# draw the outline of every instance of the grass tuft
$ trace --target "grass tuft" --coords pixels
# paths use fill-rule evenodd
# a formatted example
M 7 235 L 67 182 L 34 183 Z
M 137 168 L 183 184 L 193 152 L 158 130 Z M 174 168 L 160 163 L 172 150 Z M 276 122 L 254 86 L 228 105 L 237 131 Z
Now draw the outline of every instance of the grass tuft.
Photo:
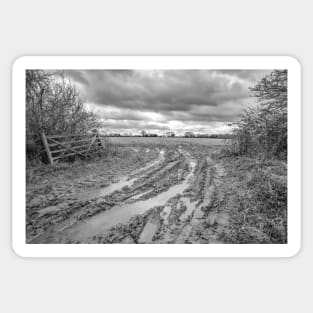
M 230 158 L 224 158 L 226 174 L 221 180 L 218 192 L 214 193 L 212 203 L 212 207 L 216 207 L 221 212 L 227 212 L 231 220 L 228 227 L 223 229 L 219 239 L 227 243 L 287 243 L 287 170 L 286 165 L 283 161 L 267 160 L 263 160 L 245 157 Z

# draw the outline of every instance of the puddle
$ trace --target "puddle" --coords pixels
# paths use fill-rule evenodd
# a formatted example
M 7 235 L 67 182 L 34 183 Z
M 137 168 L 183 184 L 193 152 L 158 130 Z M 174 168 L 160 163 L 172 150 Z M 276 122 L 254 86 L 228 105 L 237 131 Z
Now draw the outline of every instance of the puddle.
M 132 172 L 131 176 L 134 175 L 142 174 L 143 173 L 150 168 L 158 164 L 159 163 L 164 161 L 164 150 L 159 150 L 158 148 L 159 153 L 159 157 L 155 160 L 149 163 L 143 167 L 133 172 Z
M 43 215 L 56 212 L 60 210 L 61 210 L 63 209 L 59 206 L 48 206 L 50 207 L 43 208 L 38 211 L 39 215 Z
M 145 226 L 143 230 L 140 235 L 138 243 L 151 243 L 154 235 L 158 228 L 158 224 L 154 222 L 150 222 L 150 220 Z
M 131 186 L 135 180 L 135 178 L 128 180 L 128 177 L 126 176 L 121 179 L 121 180 L 106 187 L 101 189 L 98 193 L 98 196 L 96 197 L 105 197 L 105 196 L 110 194 L 117 190 L 119 190 L 127 186 Z
M 204 216 L 204 212 L 202 211 L 202 207 L 198 207 L 194 212 L 194 213 L 193 217 L 192 222 L 200 219 Z
M 77 199 L 81 201 L 87 201 L 89 200 L 107 196 L 108 195 L 127 186 L 130 187 L 137 178 L 135 178 L 129 179 L 129 176 L 123 176 L 118 182 L 110 184 L 109 186 L 96 190 L 92 190 L 79 195 Z M 136 171 L 131 175 L 136 174 L 137 174 L 145 171 L 151 167 L 164 160 L 164 150 L 159 150 L 160 155 L 159 156 L 156 160 L 151 163 L 148 164 L 136 172 Z
M 171 212 L 172 209 L 171 206 L 165 206 L 161 214 L 162 220 L 163 218 L 163 223 L 164 225 L 168 225 L 169 220 L 169 216 Z
M 188 183 L 193 174 L 196 163 L 191 160 L 190 163 L 190 172 L 182 183 L 170 187 L 167 191 L 163 192 L 152 198 L 134 203 L 125 203 L 118 205 L 107 211 L 98 214 L 88 219 L 82 223 L 77 224 L 72 227 L 65 230 L 63 234 L 56 234 L 56 238 L 60 235 L 65 238 L 72 240 L 76 240 L 83 241 L 91 237 L 100 233 L 104 233 L 117 224 L 126 224 L 133 216 L 145 213 L 148 210 L 156 206 L 163 206 L 172 198 L 178 194 L 182 194 L 189 184 Z
M 156 206 L 165 206 L 168 201 L 179 194 L 181 194 L 188 188 L 193 175 L 196 164 L 195 160 L 189 159 L 189 173 L 181 183 L 170 187 L 168 190 L 161 193 L 152 198 L 131 203 L 122 203 L 113 207 L 107 211 L 104 211 L 93 216 L 77 224 L 72 225 L 68 225 L 58 229 L 54 228 L 42 235 L 37 241 L 41 243 L 63 243 L 77 241 L 86 242 L 95 235 L 104 234 L 111 228 L 119 224 L 127 224 L 132 217 L 142 214 Z M 136 178 L 128 181 L 126 176 L 118 182 L 91 194 L 85 195 L 85 197 L 102 197 L 126 186 L 131 185 Z M 148 233 L 150 234 L 151 229 Z M 162 155 L 161 150 L 160 153 Z
M 187 208 L 185 212 L 180 216 L 180 220 L 183 221 L 187 220 L 188 217 L 194 212 L 196 205 L 196 203 L 195 202 L 191 202 L 189 198 L 184 198 L 180 199 L 182 200 L 184 204 Z
M 127 186 L 131 186 L 136 179 L 134 178 L 129 180 L 127 176 L 123 176 L 118 182 L 110 184 L 109 186 L 97 190 L 93 190 L 79 195 L 78 200 L 82 201 L 86 201 L 97 198 L 104 197 L 112 193 L 117 190 L 119 190 Z
M 150 193 L 152 189 L 149 189 L 149 190 L 142 193 L 140 193 L 136 195 L 131 198 L 133 200 L 137 200 L 143 196 Z
M 121 242 L 121 244 L 135 244 L 135 243 L 134 239 L 130 237 L 128 237 L 124 238 Z

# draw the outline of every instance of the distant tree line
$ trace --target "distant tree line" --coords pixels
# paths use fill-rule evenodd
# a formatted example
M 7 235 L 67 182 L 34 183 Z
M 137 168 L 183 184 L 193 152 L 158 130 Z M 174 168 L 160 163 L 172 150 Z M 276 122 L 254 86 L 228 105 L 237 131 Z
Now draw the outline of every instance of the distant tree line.
M 112 132 L 114 133 L 107 133 L 106 136 L 111 137 L 154 137 L 181 138 L 202 138 L 223 139 L 229 139 L 233 138 L 233 135 L 229 133 L 223 134 L 202 134 L 190 132 L 186 132 L 182 135 L 177 135 L 173 132 L 166 132 L 166 133 L 162 135 L 153 133 L 148 133 L 147 131 L 143 130 L 140 135 L 138 134 L 132 134 L 126 133 L 128 134 Z

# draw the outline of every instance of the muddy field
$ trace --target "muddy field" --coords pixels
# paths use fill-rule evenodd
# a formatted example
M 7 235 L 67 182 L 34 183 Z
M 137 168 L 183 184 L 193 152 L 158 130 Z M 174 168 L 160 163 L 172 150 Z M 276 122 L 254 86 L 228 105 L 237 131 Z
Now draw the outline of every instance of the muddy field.
M 112 138 L 110 143 L 117 146 L 115 156 L 99 157 L 88 162 L 80 161 L 70 165 L 66 164 L 57 165 L 53 168 L 48 166 L 35 170 L 27 174 L 27 243 L 213 243 L 218 242 L 213 230 L 208 233 L 202 231 L 203 222 L 224 227 L 227 223 L 227 216 L 210 210 L 210 201 L 220 177 L 224 172 L 221 163 L 212 160 L 212 155 L 224 142 L 223 140 L 201 139 L 139 138 Z
M 271 192 L 275 183 L 285 179 L 286 175 L 285 167 L 270 164 L 262 165 L 252 160 L 238 161 L 233 164 L 231 160 L 215 157 L 226 141 L 213 139 L 151 138 L 111 138 L 110 145 L 114 152 L 88 161 L 78 161 L 74 163 L 40 167 L 27 173 L 27 242 L 32 244 L 41 243 L 219 243 L 262 243 L 285 242 L 286 219 L 266 218 L 262 214 L 263 204 L 255 201 L 260 196 L 252 193 L 251 181 L 257 179 L 259 171 L 263 176 L 269 174 Z M 281 169 L 274 175 L 275 168 Z M 281 210 L 286 210 L 284 202 Z M 259 192 L 263 185 L 254 192 Z

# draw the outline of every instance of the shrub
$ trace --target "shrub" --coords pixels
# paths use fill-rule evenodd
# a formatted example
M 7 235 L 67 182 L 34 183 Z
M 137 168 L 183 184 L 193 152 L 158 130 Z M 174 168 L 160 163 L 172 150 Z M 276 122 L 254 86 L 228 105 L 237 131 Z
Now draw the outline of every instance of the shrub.
M 94 128 L 99 127 L 99 121 L 94 113 L 86 110 L 79 93 L 69 80 L 65 78 L 62 72 L 55 72 L 40 70 L 26 70 L 26 120 L 27 156 L 33 159 L 40 155 L 41 148 L 41 139 L 40 135 L 43 131 L 46 135 L 52 134 L 75 133 L 84 133 Z
M 231 153 L 239 155 L 264 155 L 267 157 L 272 157 L 287 160 L 287 70 L 275 70 L 260 81 L 260 82 L 250 89 L 253 96 L 257 98 L 258 102 L 257 106 L 246 109 L 243 113 L 240 120 L 234 124 L 234 136 L 230 147 Z

